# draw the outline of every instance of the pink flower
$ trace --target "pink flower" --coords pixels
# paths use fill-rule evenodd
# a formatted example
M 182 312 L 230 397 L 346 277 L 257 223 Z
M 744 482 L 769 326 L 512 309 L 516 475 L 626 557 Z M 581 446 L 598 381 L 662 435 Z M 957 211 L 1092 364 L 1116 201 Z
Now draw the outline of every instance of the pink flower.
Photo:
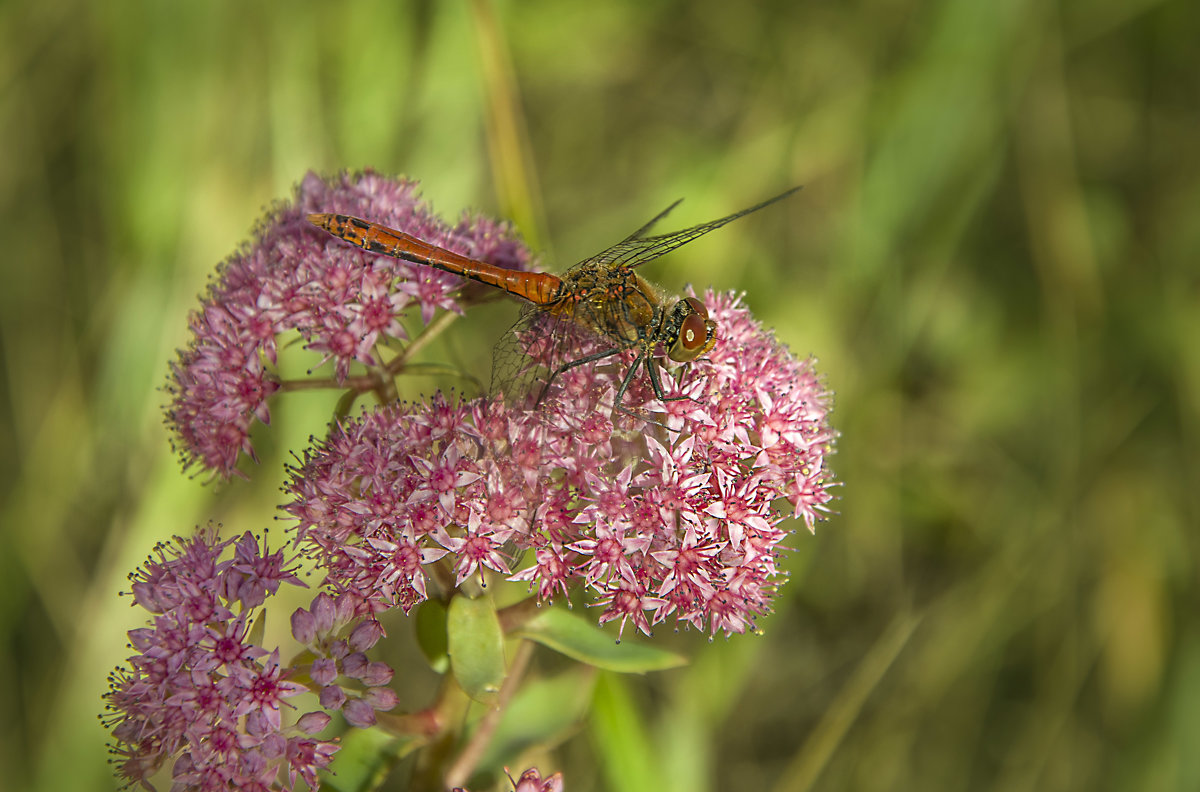
M 514 784 L 514 792 L 563 792 L 564 784 L 562 773 L 556 773 L 544 779 L 540 775 L 538 768 L 529 768 L 514 782 L 509 774 L 509 781 Z M 506 767 L 506 774 L 509 772 Z
M 307 689 L 286 679 L 291 670 L 281 666 L 278 649 L 269 651 L 248 641 L 247 625 L 253 622 L 265 596 L 283 582 L 302 585 L 281 553 L 269 554 L 249 532 L 235 540 L 221 540 L 211 525 L 188 540 L 177 536 L 172 544 L 159 545 L 154 555 L 132 578 L 136 601 L 156 615 L 152 626 L 129 633 L 136 654 L 111 676 L 105 721 L 112 733 L 119 774 L 131 782 L 145 782 L 159 768 L 173 759 L 173 778 L 178 786 L 199 789 L 278 789 L 281 770 L 287 778 L 282 788 L 293 789 L 297 776 L 315 789 L 317 771 L 328 765 L 337 745 L 310 737 L 329 721 L 322 713 L 308 713 L 294 726 L 285 726 L 281 714 L 286 701 Z M 230 546 L 236 546 L 232 559 L 224 556 Z
M 631 621 L 642 632 L 668 617 L 711 633 L 753 630 L 755 617 L 767 611 L 782 577 L 775 560 L 790 529 L 785 506 L 810 529 L 824 516 L 834 482 L 825 462 L 836 436 L 827 423 L 830 399 L 808 361 L 798 361 L 759 327 L 736 297 L 709 293 L 704 298 L 718 327 L 718 342 L 707 357 L 679 368 L 672 383 L 691 400 L 660 403 L 639 375 L 625 396 L 629 416 L 613 409 L 613 398 L 625 371 L 617 358 L 577 367 L 563 375 L 541 404 L 487 400 L 451 402 L 440 396 L 424 403 L 387 405 L 348 422 L 306 454 L 287 487 L 299 541 L 324 567 L 328 587 L 364 615 L 398 606 L 406 610 L 427 597 L 432 564 L 447 563 L 457 585 L 485 568 L 536 587 L 539 599 L 551 601 L 574 585 L 592 589 L 601 620 Z M 518 552 L 533 549 L 527 567 L 509 573 Z
M 564 792 L 564 780 L 561 772 L 543 779 L 536 767 L 530 768 L 521 774 L 519 779 L 514 780 L 506 766 L 505 772 L 510 782 L 513 786 L 513 792 Z M 464 788 L 456 787 L 453 792 L 470 792 Z
M 309 610 L 299 609 L 292 616 L 293 636 L 316 656 L 309 668 L 309 677 L 320 690 L 319 699 L 321 706 L 328 710 L 340 710 L 351 725 L 364 728 L 375 723 L 375 710 L 391 710 L 398 702 L 395 693 L 387 686 L 395 673 L 383 662 L 370 662 L 365 654 L 384 634 L 382 626 L 372 618 L 359 621 L 353 628 L 347 630 L 355 621 L 356 599 L 349 597 L 334 599 L 322 591 L 315 597 Z
M 344 382 L 353 365 L 379 366 L 374 347 L 384 338 L 405 339 L 401 316 L 414 307 L 427 325 L 438 309 L 462 312 L 462 281 L 455 276 L 395 259 L 366 254 L 312 227 L 304 218 L 311 212 L 340 212 L 369 217 L 445 248 L 514 269 L 524 267 L 530 257 L 508 226 L 482 218 L 465 218 L 452 228 L 431 213 L 418 197 L 416 183 L 385 178 L 368 171 L 324 180 L 311 173 L 299 184 L 292 202 L 276 208 L 260 223 L 251 245 L 222 263 L 198 310 L 190 318 L 192 341 L 173 364 L 167 388 L 171 396 L 166 418 L 185 469 L 197 465 L 225 478 L 234 474 L 241 453 L 255 457 L 249 437 L 253 421 L 270 422 L 267 401 L 281 386 L 275 371 L 278 334 L 297 330 L 308 348 L 322 355 L 319 365 L 332 360 L 335 381 Z
M 252 534 L 221 541 L 213 527 L 160 548 L 132 578 L 134 600 L 154 615 L 152 624 L 129 633 L 135 654 L 112 677 L 107 716 L 122 776 L 138 782 L 171 761 L 175 786 L 200 789 L 316 787 L 338 746 L 318 738 L 336 710 L 348 725 L 366 728 L 398 704 L 391 667 L 367 655 L 385 634 L 378 614 L 498 578 L 524 582 L 542 603 L 586 591 L 600 623 L 617 622 L 618 642 L 627 626 L 646 634 L 666 620 L 713 635 L 751 632 L 786 578 L 776 566 L 785 539 L 802 521 L 810 531 L 825 516 L 835 483 L 826 463 L 837 435 L 828 424 L 830 400 L 810 361 L 797 361 L 753 320 L 736 296 L 709 293 L 670 313 L 682 340 L 704 342 L 705 356 L 676 367 L 661 350 L 629 349 L 614 355 L 601 335 L 547 313 L 531 315 L 500 343 L 492 398 L 433 397 L 416 403 L 391 402 L 339 422 L 289 469 L 287 511 L 295 521 L 295 548 L 323 572 L 322 591 L 291 616 L 292 633 L 305 650 L 289 665 L 278 648 L 259 646 L 261 608 L 283 583 L 302 585 L 283 551 L 271 552 Z M 308 212 L 363 215 L 458 253 L 509 268 L 525 267 L 529 254 L 507 227 L 482 218 L 441 223 L 416 198 L 415 185 L 366 173 L 324 181 L 309 174 L 290 204 L 276 208 L 260 226 L 251 245 L 225 262 L 191 321 L 193 341 L 172 366 L 168 418 L 186 469 L 196 464 L 226 478 L 235 473 L 255 421 L 267 422 L 272 394 L 313 384 L 282 381 L 277 373 L 279 333 L 295 334 L 328 365 L 329 383 L 387 394 L 386 382 L 407 359 L 392 341 L 406 341 L 405 312 L 418 312 L 427 325 L 441 311 L 463 312 L 486 288 L 418 264 L 363 252 L 310 226 Z M 513 783 L 518 792 L 562 792 L 561 775 L 544 779 L 532 768 Z M 578 314 L 620 332 L 632 331 L 593 300 Z M 326 712 L 294 712 L 296 696 L 308 692 Z M 552 387 L 539 387 L 548 368 L 556 370 Z

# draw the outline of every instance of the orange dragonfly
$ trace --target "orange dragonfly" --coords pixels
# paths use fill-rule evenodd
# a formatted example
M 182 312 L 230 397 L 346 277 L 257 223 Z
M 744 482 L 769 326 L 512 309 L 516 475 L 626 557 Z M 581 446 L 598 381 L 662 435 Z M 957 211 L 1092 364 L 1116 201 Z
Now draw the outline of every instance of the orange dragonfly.
M 627 412 L 621 401 L 640 366 L 647 372 L 656 398 L 665 401 L 683 400 L 686 396 L 667 396 L 652 356 L 660 342 L 673 362 L 690 362 L 711 350 L 716 340 L 716 324 L 701 301 L 691 296 L 669 302 L 662 291 L 639 276 L 634 270 L 719 227 L 787 197 L 801 188 L 797 187 L 758 204 L 725 217 L 665 235 L 647 236 L 652 227 L 681 202 L 677 201 L 620 242 L 572 266 L 562 275 L 510 270 L 464 256 L 371 221 L 340 214 L 309 214 L 308 221 L 334 236 L 370 252 L 434 267 L 502 290 L 529 303 L 512 332 L 530 343 L 535 332 L 546 340 L 572 325 L 600 338 L 605 348 L 569 359 L 557 359 L 551 348 L 538 404 L 543 400 L 553 380 L 570 369 L 634 350 L 636 355 L 621 381 L 613 403 L 619 411 Z M 547 341 L 565 349 L 569 344 Z

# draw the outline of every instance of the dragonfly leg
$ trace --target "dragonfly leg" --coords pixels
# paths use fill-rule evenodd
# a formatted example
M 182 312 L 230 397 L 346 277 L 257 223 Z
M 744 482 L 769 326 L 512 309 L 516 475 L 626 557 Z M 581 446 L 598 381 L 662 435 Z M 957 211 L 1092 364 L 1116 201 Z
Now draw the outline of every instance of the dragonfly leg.
M 623 398 L 637 373 L 640 366 L 646 368 L 656 397 L 662 401 L 695 400 L 686 395 L 674 396 L 666 396 L 657 366 L 650 356 L 643 352 L 628 368 L 618 388 L 614 401 L 614 406 L 617 411 L 634 418 L 665 428 L 670 428 L 653 419 L 630 410 L 623 405 Z M 579 366 L 608 358 L 621 353 L 626 350 L 619 347 L 588 355 L 560 366 L 551 373 L 542 389 L 535 406 L 541 404 L 548 392 L 553 380 L 563 373 Z
M 643 353 L 629 368 L 618 390 L 615 400 L 615 409 L 624 414 L 671 431 L 671 427 L 645 415 L 640 414 L 625 407 L 622 403 L 624 394 L 631 383 L 640 364 L 646 369 L 650 377 L 652 386 L 657 398 L 663 401 L 694 400 L 687 396 L 681 396 L 669 397 L 665 395 L 654 359 Z
M 620 354 L 624 349 L 619 347 L 608 350 L 591 354 L 565 364 L 552 371 L 544 385 L 535 405 L 536 406 L 541 404 L 548 392 L 553 380 L 562 374 L 576 367 Z M 622 392 L 625 386 L 623 384 Z
M 622 403 L 624 395 L 641 365 L 649 371 L 654 371 L 652 359 L 643 352 L 630 366 L 621 382 L 615 397 L 614 404 L 616 411 L 631 417 L 669 430 L 670 428 L 656 420 L 628 409 Z M 657 382 L 655 375 L 651 374 L 652 385 L 658 398 L 662 399 L 661 390 L 661 383 Z
M 647 357 L 644 360 L 644 364 L 650 379 L 656 397 L 663 402 L 688 400 L 693 401 L 697 401 L 688 395 L 666 396 L 662 383 L 659 368 L 651 358 Z
M 631 364 L 622 380 L 615 397 L 614 404 L 619 411 L 632 416 L 641 417 L 623 407 L 622 403 L 623 397 L 637 372 L 639 365 L 644 363 L 648 368 L 650 364 L 649 359 L 644 352 Z M 660 384 L 655 386 L 656 395 L 661 388 Z

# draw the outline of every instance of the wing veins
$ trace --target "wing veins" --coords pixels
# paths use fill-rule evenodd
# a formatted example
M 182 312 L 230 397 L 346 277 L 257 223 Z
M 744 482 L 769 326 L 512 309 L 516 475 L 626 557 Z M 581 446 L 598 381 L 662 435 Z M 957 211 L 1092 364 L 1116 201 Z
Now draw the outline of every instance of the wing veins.
M 619 266 L 636 267 L 655 259 L 695 239 L 728 223 L 766 207 L 789 196 L 802 187 L 796 187 L 760 203 L 727 216 L 672 233 L 649 237 L 641 236 L 681 202 L 676 201 L 628 237 L 584 261 L 588 263 L 601 263 Z

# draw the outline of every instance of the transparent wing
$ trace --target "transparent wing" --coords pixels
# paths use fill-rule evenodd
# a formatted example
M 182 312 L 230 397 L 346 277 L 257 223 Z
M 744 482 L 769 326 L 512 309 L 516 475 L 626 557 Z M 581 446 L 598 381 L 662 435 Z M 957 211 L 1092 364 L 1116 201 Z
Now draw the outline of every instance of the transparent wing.
M 527 306 L 515 324 L 500 340 L 494 349 L 492 379 L 490 391 L 495 396 L 502 395 L 507 403 L 515 405 L 535 402 L 543 396 L 551 375 L 565 365 L 610 348 L 611 343 L 591 330 L 568 319 L 555 316 L 535 306 Z M 581 366 L 578 374 L 587 375 L 589 366 Z M 553 385 L 566 384 L 560 377 Z
M 522 309 L 520 316 L 514 325 L 506 331 L 494 347 L 490 393 L 494 396 L 503 396 L 506 402 L 515 404 L 531 390 L 530 383 L 537 378 L 542 364 L 526 352 L 526 346 L 537 345 L 537 338 L 545 339 L 542 344 L 554 344 L 551 321 L 558 321 L 548 316 L 544 311 L 534 310 L 532 306 L 527 306 Z
M 795 187 L 770 199 L 725 217 L 669 234 L 648 237 L 643 235 L 681 202 L 674 203 L 628 237 L 580 263 L 595 263 L 613 266 L 636 267 L 653 260 L 703 235 L 737 219 L 766 207 L 785 198 L 802 188 Z
M 623 243 L 645 237 L 648 232 L 660 221 L 664 218 L 684 200 L 682 198 L 675 201 L 648 222 L 625 238 L 622 242 Z

